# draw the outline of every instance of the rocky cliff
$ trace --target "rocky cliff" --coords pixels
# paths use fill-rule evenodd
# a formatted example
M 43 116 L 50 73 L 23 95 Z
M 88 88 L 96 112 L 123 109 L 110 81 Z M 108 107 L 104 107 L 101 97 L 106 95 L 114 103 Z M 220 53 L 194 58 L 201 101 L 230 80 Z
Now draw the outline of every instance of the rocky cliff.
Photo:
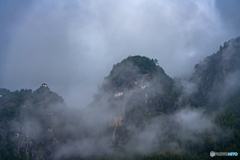
M 59 120 L 59 116 L 64 113 L 63 112 L 65 105 L 63 99 L 55 93 L 51 91 L 48 87 L 41 86 L 40 88 L 33 92 L 30 90 L 24 90 L 13 92 L 3 89 L 0 90 L 0 94 L 2 95 L 0 99 L 1 105 L 1 123 L 0 127 L 1 143 L 1 158 L 6 159 L 13 158 L 32 159 L 49 159 L 54 148 L 56 148 L 62 141 L 58 134 L 59 130 L 59 122 L 56 123 L 54 120 L 57 119 Z
M 192 100 L 192 104 L 196 106 L 202 106 L 207 105 L 211 103 L 216 105 L 211 105 L 212 110 L 216 109 L 227 102 L 231 96 L 229 94 L 233 96 L 239 95 L 238 90 L 239 92 L 240 87 L 239 83 L 240 57 L 240 36 L 235 39 L 230 40 L 227 42 L 225 42 L 223 46 L 220 46 L 219 51 L 210 56 L 206 57 L 203 61 L 195 65 L 195 71 L 189 80 L 197 84 L 197 92 L 193 95 Z M 228 96 L 225 94 L 221 94 L 227 92 Z
M 115 156 L 120 157 L 133 159 L 133 154 L 141 157 L 136 159 L 142 159 L 144 154 L 148 155 L 154 153 L 175 153 L 179 154 L 193 153 L 196 157 L 202 154 L 202 159 L 206 158 L 205 154 L 211 150 L 224 149 L 228 146 L 232 149 L 238 150 L 236 143 L 239 139 L 239 116 L 240 78 L 240 37 L 226 42 L 220 48 L 218 52 L 206 58 L 195 66 L 195 72 L 187 79 L 173 79 L 165 73 L 156 60 L 140 56 L 130 56 L 114 65 L 109 75 L 105 77 L 92 103 L 81 111 L 69 108 L 65 104 L 63 98 L 51 91 L 49 87 L 44 83 L 35 91 L 29 90 L 23 90 L 12 92 L 6 89 L 0 89 L 0 159 L 97 159 L 105 155 L 106 159 L 110 159 Z M 230 135 L 230 131 L 223 131 L 220 126 L 233 129 L 233 136 L 228 140 L 221 141 Z M 219 114 L 216 119 L 212 118 L 220 108 L 226 109 L 228 114 Z M 228 103 L 230 107 L 223 108 Z M 230 111 L 230 109 L 234 109 L 234 113 Z M 191 159 L 191 156 L 184 159 Z

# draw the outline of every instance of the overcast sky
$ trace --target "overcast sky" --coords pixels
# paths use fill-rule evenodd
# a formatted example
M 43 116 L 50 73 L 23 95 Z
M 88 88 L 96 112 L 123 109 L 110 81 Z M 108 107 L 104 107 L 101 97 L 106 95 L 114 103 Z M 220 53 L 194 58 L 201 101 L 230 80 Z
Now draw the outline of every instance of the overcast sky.
M 0 0 L 0 88 L 6 88 L 11 90 L 30 89 L 36 90 L 43 82 L 47 83 L 51 90 L 57 93 L 64 98 L 68 106 L 82 108 L 91 102 L 93 93 L 97 91 L 97 86 L 109 73 L 113 65 L 130 55 L 137 55 L 146 56 L 150 58 L 158 59 L 160 65 L 170 77 L 178 77 L 188 75 L 193 71 L 194 65 L 207 56 L 215 53 L 224 42 L 236 37 L 240 35 L 240 0 L 234 0 L 148 0 L 31 0 Z

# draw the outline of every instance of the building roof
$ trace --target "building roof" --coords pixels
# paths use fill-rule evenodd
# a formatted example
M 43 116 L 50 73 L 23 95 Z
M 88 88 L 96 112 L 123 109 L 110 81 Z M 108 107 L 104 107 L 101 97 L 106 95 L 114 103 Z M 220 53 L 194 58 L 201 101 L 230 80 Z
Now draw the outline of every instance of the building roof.
M 43 87 L 47 87 L 47 84 L 45 83 L 42 84 Z

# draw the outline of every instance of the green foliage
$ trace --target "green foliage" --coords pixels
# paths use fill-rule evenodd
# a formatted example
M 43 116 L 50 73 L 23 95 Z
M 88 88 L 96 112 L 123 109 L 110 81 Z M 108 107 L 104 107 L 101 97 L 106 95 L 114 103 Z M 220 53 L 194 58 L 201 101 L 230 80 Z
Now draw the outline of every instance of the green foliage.
M 27 160 L 27 155 L 25 151 L 21 151 L 20 154 L 20 160 Z
M 221 133 L 221 137 L 217 139 L 212 137 L 217 136 L 213 134 L 206 134 L 202 140 L 201 143 L 197 144 L 193 144 L 187 143 L 185 147 L 188 148 L 187 151 L 188 154 L 181 154 L 171 153 L 157 154 L 146 156 L 143 158 L 144 160 L 159 159 L 169 160 L 174 159 L 172 160 L 183 159 L 181 160 L 197 159 L 201 160 L 204 159 L 208 160 L 213 159 L 209 156 L 210 151 L 221 152 L 236 152 L 240 153 L 240 97 L 232 101 L 225 107 L 226 109 L 219 114 L 217 116 L 215 119 L 215 123 L 222 127 L 223 128 L 225 128 L 225 131 L 230 131 L 225 133 Z M 235 157 L 213 157 L 216 159 L 226 159 L 224 158 L 233 159 L 237 157 Z M 227 134 L 230 133 L 230 136 Z
M 198 138 L 202 140 L 198 142 L 200 143 L 185 142 L 180 148 L 184 149 L 184 152 L 168 152 L 156 153 L 149 155 L 134 155 L 139 158 L 136 159 L 149 160 L 209 160 L 213 159 L 210 155 L 210 151 L 221 152 L 236 152 L 240 153 L 240 96 L 234 100 L 230 101 L 228 105 L 224 107 L 225 109 L 218 114 L 215 119 L 215 123 L 225 130 L 223 131 L 216 130 L 216 131 L 212 133 L 203 133 L 198 135 Z M 111 159 L 133 159 L 135 158 L 130 158 L 115 156 L 116 157 L 101 158 L 106 160 Z M 214 159 L 235 159 L 237 157 L 214 157 Z M 174 135 L 172 137 L 174 140 Z
M 218 106 L 225 105 L 223 101 L 221 101 L 221 97 L 219 97 L 224 90 L 226 86 L 225 82 L 229 75 L 238 72 L 240 67 L 240 53 L 239 55 L 240 50 L 239 37 L 237 39 L 226 42 L 220 48 L 218 52 L 211 55 L 207 57 L 200 63 L 195 65 L 195 71 L 190 80 L 198 84 L 197 88 L 198 92 L 191 96 L 191 105 L 198 107 L 209 105 L 210 102 L 214 104 L 210 106 L 209 111 L 216 110 Z M 237 88 L 233 90 L 231 94 L 235 96 L 235 91 L 240 89 L 237 85 Z M 229 100 L 225 100 L 226 103 Z
M 4 89 L 0 89 L 0 95 L 2 95 L 0 98 L 0 137 L 0 159 L 9 160 L 26 160 L 28 159 L 26 151 L 26 148 L 19 149 L 18 142 L 14 141 L 15 134 L 16 132 L 15 127 L 23 127 L 21 126 L 14 126 L 26 119 L 24 118 L 32 118 L 35 120 L 41 120 L 42 114 L 37 112 L 38 110 L 34 107 L 46 107 L 56 103 L 61 104 L 64 100 L 56 94 L 52 92 L 47 88 L 43 88 L 39 87 L 41 88 L 33 93 L 32 94 L 32 90 L 27 90 L 21 89 L 20 91 L 16 91 L 12 92 L 8 90 Z M 29 154 L 29 160 L 34 159 L 31 152 L 27 154 Z M 20 153 L 15 155 L 15 152 L 19 152 Z
M 130 56 L 126 59 L 125 59 L 119 63 L 118 62 L 115 66 L 114 64 L 112 71 L 110 72 L 110 76 L 114 74 L 114 72 L 119 72 L 119 70 L 126 70 L 131 69 L 134 67 L 132 66 L 137 66 L 140 70 L 141 73 L 144 74 L 156 72 L 158 69 L 161 73 L 165 74 L 165 73 L 162 68 L 157 65 L 158 63 L 158 62 L 155 58 L 155 60 L 142 56 Z
M 157 60 L 139 56 L 130 56 L 121 62 L 114 65 L 112 70 L 107 78 L 111 83 L 110 88 L 114 87 L 118 89 L 123 86 L 126 87 L 131 88 L 132 84 L 131 82 L 137 80 L 140 76 L 145 76 L 147 82 L 148 79 L 153 80 L 154 88 L 156 90 L 161 90 L 161 93 L 155 92 L 145 89 L 146 93 L 141 93 L 135 95 L 127 105 L 132 106 L 128 113 L 126 113 L 125 118 L 126 122 L 128 120 L 132 122 L 136 120 L 135 127 L 139 129 L 143 128 L 148 125 L 148 121 L 151 121 L 156 115 L 148 113 L 160 112 L 163 113 L 172 106 L 174 106 L 174 103 L 180 95 L 177 91 L 174 91 L 174 81 L 166 75 L 163 69 L 159 66 Z M 214 122 L 226 131 L 219 134 L 217 130 L 212 133 L 206 133 L 198 134 L 199 143 L 187 142 L 182 143 L 177 137 L 175 133 L 170 133 L 166 136 L 171 140 L 179 142 L 179 148 L 183 148 L 184 151 L 180 152 L 167 152 L 155 153 L 148 155 L 111 155 L 100 157 L 101 160 L 108 160 L 113 159 L 120 160 L 131 159 L 136 160 L 140 159 L 147 160 L 171 160 L 212 159 L 209 155 L 210 151 L 223 152 L 236 152 L 240 153 L 240 97 L 232 101 L 226 106 L 224 111 L 217 116 Z M 26 150 L 21 149 L 18 155 L 14 155 L 14 147 L 16 147 L 11 138 L 13 133 L 10 132 L 13 119 L 14 120 L 25 119 L 20 113 L 24 113 L 31 116 L 31 118 L 41 119 L 43 117 L 41 113 L 36 113 L 35 109 L 39 107 L 46 107 L 50 104 L 58 102 L 63 102 L 63 99 L 56 94 L 50 91 L 49 88 L 41 87 L 32 94 L 32 90 L 23 90 L 12 92 L 5 89 L 0 89 L 0 93 L 2 96 L 0 100 L 1 107 L 0 118 L 1 129 L 6 129 L 8 137 L 0 134 L 0 159 L 7 159 L 5 160 L 16 159 L 20 160 L 29 159 L 34 159 L 31 151 L 28 153 L 29 157 L 27 157 Z M 211 89 L 215 93 L 222 91 L 217 89 L 220 87 L 212 85 L 216 83 L 222 84 L 224 79 L 224 74 L 222 66 L 219 62 L 221 60 L 223 50 L 227 47 L 227 43 L 220 47 L 220 51 L 206 58 L 203 62 L 196 65 L 195 67 L 196 73 L 192 79 L 195 80 L 201 75 L 200 79 L 199 92 L 194 96 L 189 98 L 189 103 L 196 107 L 205 106 L 214 110 L 218 105 L 216 101 L 210 102 L 207 100 Z M 34 105 L 23 109 L 23 105 L 26 100 L 27 100 Z M 43 147 L 46 156 L 51 157 L 53 153 L 49 150 Z M 86 131 L 83 130 L 78 132 L 83 136 L 88 136 Z M 148 102 L 143 101 L 147 92 L 148 94 Z M 151 102 L 148 108 L 148 112 L 147 114 L 146 111 L 146 104 Z M 66 131 L 65 137 L 71 137 L 70 133 Z M 161 122 L 163 127 L 169 125 L 165 122 Z M 68 125 L 65 121 L 60 124 L 63 125 Z M 78 136 L 70 138 L 78 140 Z M 239 94 L 234 94 L 233 99 Z M 219 157 L 215 157 L 215 159 L 222 159 Z M 72 159 L 81 159 L 76 157 L 75 157 Z M 236 64 L 238 61 L 234 61 Z
M 2 96 L 0 99 L 0 103 L 3 107 L 0 113 L 0 122 L 6 123 L 8 121 L 14 118 L 16 118 L 20 115 L 20 111 L 21 107 L 24 103 L 26 99 L 27 99 L 31 96 L 32 92 L 32 90 L 25 90 L 21 89 L 19 93 L 19 91 L 11 92 L 8 90 L 4 89 L 0 89 L 0 93 Z
M 29 160 L 33 160 L 32 150 L 31 152 L 30 150 L 29 155 Z

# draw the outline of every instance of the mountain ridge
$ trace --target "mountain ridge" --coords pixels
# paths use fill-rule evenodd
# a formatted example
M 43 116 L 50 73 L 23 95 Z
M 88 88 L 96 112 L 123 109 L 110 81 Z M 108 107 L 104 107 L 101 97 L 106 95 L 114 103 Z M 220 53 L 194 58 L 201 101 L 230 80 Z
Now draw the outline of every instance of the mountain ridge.
M 239 105 L 240 75 L 240 36 L 225 43 L 220 48 L 218 52 L 206 58 L 201 62 L 195 65 L 195 71 L 189 79 L 183 82 L 170 78 L 158 64 L 157 60 L 151 59 L 144 56 L 130 56 L 114 65 L 109 75 L 105 77 L 92 103 L 84 109 L 80 111 L 68 108 L 64 102 L 63 98 L 52 92 L 44 82 L 37 90 L 23 90 L 12 92 L 6 89 L 0 89 L 0 159 L 107 159 L 119 158 L 124 159 L 172 159 L 209 159 L 209 151 L 240 151 L 238 144 L 240 140 L 239 127 L 240 121 L 239 117 L 240 109 Z M 204 114 L 203 110 L 208 111 L 208 117 Z M 190 88 L 187 94 L 185 88 Z M 222 107 L 222 111 L 217 112 Z

